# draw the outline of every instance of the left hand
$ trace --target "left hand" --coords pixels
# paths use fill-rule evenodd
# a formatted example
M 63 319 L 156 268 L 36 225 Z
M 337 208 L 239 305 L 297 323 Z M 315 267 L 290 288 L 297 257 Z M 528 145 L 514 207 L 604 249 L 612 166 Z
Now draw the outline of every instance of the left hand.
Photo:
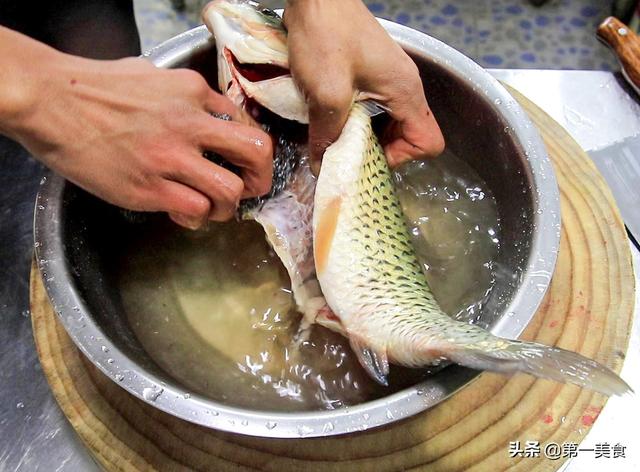
M 308 100 L 310 117 L 309 134 L 311 158 L 319 162 L 327 146 L 338 138 L 347 118 L 355 96 L 360 93 L 377 101 L 389 109 L 393 121 L 387 132 L 385 150 L 390 165 L 394 167 L 408 160 L 437 156 L 444 150 L 444 139 L 435 118 L 428 105 L 417 66 L 396 42 L 392 39 L 360 0 L 288 0 L 283 19 L 288 30 L 289 59 L 292 76 Z

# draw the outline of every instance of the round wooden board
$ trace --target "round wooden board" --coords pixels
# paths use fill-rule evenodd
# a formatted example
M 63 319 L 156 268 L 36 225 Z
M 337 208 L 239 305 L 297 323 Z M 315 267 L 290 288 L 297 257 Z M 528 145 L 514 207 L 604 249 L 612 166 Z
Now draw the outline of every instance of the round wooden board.
M 31 308 L 35 340 L 43 369 L 58 403 L 81 438 L 101 466 L 108 470 L 207 470 L 216 471 L 249 469 L 280 470 L 404 470 L 413 468 L 437 471 L 466 470 L 557 470 L 565 459 L 509 457 L 509 441 L 539 441 L 543 447 L 546 443 L 580 442 L 606 403 L 606 397 L 585 389 L 519 375 L 508 378 L 487 372 L 446 401 L 424 413 L 386 427 L 346 436 L 314 439 L 280 440 L 249 437 L 215 431 L 172 417 L 130 395 L 90 364 L 72 343 L 51 308 L 36 267 L 31 268 Z M 634 279 L 626 232 L 609 190 L 585 153 L 557 123 L 516 91 L 512 91 L 541 132 L 554 165 L 561 192 L 563 227 L 557 268 L 543 304 L 522 337 L 576 351 L 619 371 L 626 351 L 633 310 Z

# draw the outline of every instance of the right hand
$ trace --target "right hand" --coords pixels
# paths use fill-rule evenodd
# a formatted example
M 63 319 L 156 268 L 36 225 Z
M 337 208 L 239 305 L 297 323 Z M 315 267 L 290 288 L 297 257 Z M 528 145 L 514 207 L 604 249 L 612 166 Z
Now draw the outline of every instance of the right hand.
M 46 56 L 49 62 L 35 64 L 33 72 L 43 80 L 34 79 L 23 85 L 27 87 L 26 102 L 12 114 L 8 133 L 48 166 L 82 188 L 115 205 L 138 211 L 166 211 L 176 223 L 195 230 L 209 219 L 218 221 L 231 219 L 241 198 L 263 195 L 269 191 L 271 184 L 273 147 L 271 138 L 225 97 L 212 90 L 198 73 L 190 70 L 162 70 L 142 59 L 130 58 L 114 61 L 96 61 L 55 53 Z M 216 152 L 242 169 L 240 177 L 201 157 L 204 150 Z M 232 116 L 232 122 L 213 118 L 209 112 L 225 113 Z

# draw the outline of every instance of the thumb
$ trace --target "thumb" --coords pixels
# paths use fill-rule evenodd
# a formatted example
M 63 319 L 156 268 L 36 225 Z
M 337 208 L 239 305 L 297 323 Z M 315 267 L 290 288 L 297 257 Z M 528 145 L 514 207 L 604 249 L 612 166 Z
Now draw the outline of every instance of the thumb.
M 328 146 L 338 139 L 346 121 L 353 101 L 354 94 L 350 83 L 344 83 L 341 87 L 326 88 L 317 94 L 309 93 L 309 146 L 312 164 L 317 166 Z
M 392 116 L 394 120 L 387 131 L 385 138 L 385 151 L 390 166 L 395 167 L 409 160 L 435 157 L 442 153 L 446 144 L 439 126 L 425 99 L 418 107 L 409 107 L 396 109 Z

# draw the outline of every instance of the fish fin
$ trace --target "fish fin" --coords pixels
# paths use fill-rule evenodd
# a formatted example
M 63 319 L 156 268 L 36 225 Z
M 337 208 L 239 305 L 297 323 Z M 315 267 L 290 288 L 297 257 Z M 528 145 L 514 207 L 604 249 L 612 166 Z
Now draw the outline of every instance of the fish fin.
M 452 353 L 448 353 L 447 357 L 457 363 L 472 368 L 505 373 L 522 372 L 538 377 L 565 383 L 571 383 L 588 388 L 609 396 L 614 395 L 620 395 L 633 392 L 630 386 L 614 372 L 605 366 L 593 360 L 574 352 L 555 347 L 551 347 L 535 343 L 500 339 L 502 345 L 496 349 L 467 348 L 457 349 Z
M 385 106 L 372 99 L 368 99 L 357 102 L 362 108 L 369 117 L 373 117 L 383 113 L 389 112 L 389 109 Z
M 360 363 L 370 376 L 380 384 L 386 386 L 388 386 L 387 376 L 389 372 L 389 364 L 386 352 L 381 351 L 369 345 L 362 340 L 355 337 L 350 337 L 350 344 L 352 349 L 357 356 Z

